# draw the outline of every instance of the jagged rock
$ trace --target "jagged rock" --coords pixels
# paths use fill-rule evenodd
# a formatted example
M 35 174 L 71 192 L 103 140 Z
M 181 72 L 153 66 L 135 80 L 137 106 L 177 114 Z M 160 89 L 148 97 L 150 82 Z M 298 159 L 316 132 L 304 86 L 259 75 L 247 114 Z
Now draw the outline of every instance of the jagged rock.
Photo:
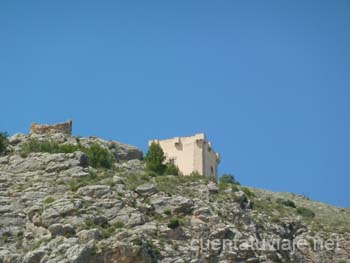
M 209 193 L 218 193 L 219 190 L 217 186 L 214 182 L 210 181 L 208 184 L 208 187 Z
M 89 165 L 89 160 L 88 156 L 85 153 L 78 151 L 76 152 L 75 153 L 75 157 L 76 155 L 78 162 L 79 160 L 79 165 L 83 167 L 88 167 Z
M 162 214 L 163 213 L 165 209 L 170 209 L 170 204 L 171 198 L 167 196 L 152 196 L 150 199 L 150 203 L 158 214 Z
M 137 225 L 141 225 L 145 223 L 145 216 L 137 210 L 133 208 L 127 207 L 126 207 L 119 211 L 119 212 L 111 221 L 110 219 L 110 224 L 114 224 L 117 222 L 122 222 L 124 225 L 132 227 Z
M 48 227 L 48 230 L 51 232 L 52 236 L 56 237 L 54 236 L 64 235 L 64 233 L 63 226 L 64 225 L 56 223 L 58 224 L 53 224 Z
M 68 236 L 73 235 L 75 234 L 75 230 L 73 226 L 69 224 L 64 224 L 66 225 L 60 224 L 53 224 L 49 226 L 48 229 L 51 233 L 52 236 L 55 237 L 60 235 L 64 236 Z
M 79 200 L 74 200 L 63 199 L 56 201 L 48 206 L 48 208 L 44 210 L 41 216 L 41 224 L 48 227 L 48 226 L 59 222 L 61 217 L 72 215 L 77 212 L 81 207 L 82 209 L 82 202 Z
M 194 205 L 192 200 L 181 196 L 176 196 L 176 197 L 172 199 L 172 201 L 171 206 L 172 206 L 171 210 L 173 214 L 178 214 L 182 215 L 191 214 L 194 208 Z
M 88 245 L 82 244 L 84 245 L 78 245 L 78 244 L 69 248 L 66 253 L 67 262 L 72 263 L 87 263 L 91 262 L 91 256 L 92 248 Z
M 136 188 L 135 191 L 139 194 L 144 197 L 148 197 L 153 195 L 154 194 L 158 191 L 155 185 L 150 183 L 146 183 L 146 184 L 141 185 Z
M 15 263 L 23 261 L 21 259 L 22 257 L 18 254 L 17 254 L 5 249 L 1 249 L 0 252 L 0 262 L 3 263 Z
M 45 250 L 39 249 L 37 250 L 28 252 L 24 257 L 23 262 L 24 263 L 36 263 L 40 262 L 43 257 L 45 256 L 46 252 Z
M 207 207 L 202 207 L 198 209 L 197 209 L 193 212 L 193 216 L 200 220 L 208 223 L 210 220 L 210 219 L 214 217 L 214 215 L 211 209 Z
M 252 203 L 248 196 L 242 191 L 235 192 L 235 195 L 238 196 L 239 200 L 240 206 L 242 209 L 251 209 L 252 207 Z
M 77 233 L 77 235 L 82 242 L 86 243 L 92 240 L 101 240 L 102 238 L 101 232 L 99 230 L 95 228 L 96 229 L 83 230 Z
M 87 196 L 95 198 L 100 198 L 110 193 L 111 191 L 110 187 L 105 185 L 92 185 L 90 186 L 85 186 L 78 189 L 78 194 Z

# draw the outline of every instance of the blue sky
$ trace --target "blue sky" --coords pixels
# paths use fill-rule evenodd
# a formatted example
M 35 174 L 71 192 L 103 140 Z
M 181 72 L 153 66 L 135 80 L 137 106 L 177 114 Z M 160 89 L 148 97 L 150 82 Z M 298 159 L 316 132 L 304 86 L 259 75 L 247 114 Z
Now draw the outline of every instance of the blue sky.
M 346 0 L 324 1 L 101 1 L 5 1 L 0 2 L 0 74 L 1 104 L 0 129 L 11 134 L 18 132 L 27 133 L 31 122 L 58 122 L 73 118 L 75 135 L 95 135 L 136 145 L 146 151 L 148 139 L 188 135 L 204 131 L 222 157 L 220 173 L 233 173 L 242 184 L 279 191 L 288 191 L 306 195 L 314 199 L 345 207 L 350 207 L 349 187 L 350 183 L 350 126 L 349 122 L 350 104 L 350 2 Z

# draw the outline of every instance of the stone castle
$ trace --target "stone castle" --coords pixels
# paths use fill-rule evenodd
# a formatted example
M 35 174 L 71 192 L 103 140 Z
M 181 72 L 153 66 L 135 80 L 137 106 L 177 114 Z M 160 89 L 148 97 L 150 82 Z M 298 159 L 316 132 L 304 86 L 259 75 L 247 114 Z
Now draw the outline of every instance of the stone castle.
M 161 140 L 153 140 L 149 141 L 149 145 L 150 143 L 155 142 L 159 144 L 163 150 L 166 157 L 166 162 L 172 162 L 177 165 L 179 169 L 184 175 L 188 175 L 193 172 L 197 172 L 202 175 L 210 177 L 218 178 L 218 165 L 220 161 L 220 155 L 214 151 L 210 142 L 208 142 L 204 133 L 200 133 L 193 136 L 185 137 L 176 137 L 171 139 Z
M 30 129 L 30 134 L 50 134 L 61 133 L 69 135 L 73 134 L 72 133 L 72 120 L 68 120 L 67 122 L 54 124 L 50 125 L 46 124 L 42 124 L 32 123 Z

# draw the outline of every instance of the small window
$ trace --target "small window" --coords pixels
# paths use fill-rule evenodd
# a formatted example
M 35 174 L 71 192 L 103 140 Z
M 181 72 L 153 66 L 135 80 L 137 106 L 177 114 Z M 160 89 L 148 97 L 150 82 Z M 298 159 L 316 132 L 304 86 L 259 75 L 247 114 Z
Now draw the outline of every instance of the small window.
M 213 166 L 211 166 L 211 174 L 215 173 L 214 172 Z

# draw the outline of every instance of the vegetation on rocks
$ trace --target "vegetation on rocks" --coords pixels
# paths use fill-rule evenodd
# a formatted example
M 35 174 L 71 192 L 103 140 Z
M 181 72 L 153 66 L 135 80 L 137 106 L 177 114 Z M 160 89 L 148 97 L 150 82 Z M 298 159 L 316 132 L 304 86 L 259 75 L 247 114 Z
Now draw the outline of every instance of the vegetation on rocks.
M 309 200 L 301 196 L 285 193 L 276 193 L 239 185 L 232 175 L 225 176 L 218 185 L 211 179 L 195 173 L 189 176 L 179 175 L 173 177 L 174 172 L 164 171 L 162 177 L 158 172 L 146 169 L 147 161 L 134 158 L 139 155 L 135 148 L 102 140 L 98 138 L 81 138 L 78 144 L 75 138 L 58 136 L 46 139 L 46 143 L 42 144 L 35 142 L 30 146 L 26 146 L 32 138 L 20 136 L 10 139 L 8 155 L 0 158 L 0 202 L 1 206 L 0 241 L 0 262 L 23 263 L 33 262 L 42 263 L 55 263 L 62 262 L 81 263 L 113 262 L 116 260 L 121 263 L 186 262 L 296 262 L 300 263 L 315 262 L 341 262 L 350 258 L 350 211 Z M 309 240 L 316 236 L 325 239 L 336 234 L 344 240 L 339 251 L 314 251 L 308 247 L 301 251 L 252 251 L 236 250 L 232 253 L 224 250 L 214 251 L 210 249 L 198 250 L 191 249 L 192 239 L 201 238 L 204 242 L 219 239 L 237 240 L 240 245 L 245 240 L 277 239 L 298 240 L 302 239 Z M 121 158 L 111 159 L 112 164 L 108 170 L 97 157 L 95 167 L 83 165 L 81 159 L 84 154 L 92 156 L 103 156 L 100 151 L 91 146 L 96 143 L 110 154 Z M 21 146 L 28 147 L 26 158 L 21 158 L 18 154 Z M 87 153 L 90 146 L 95 154 Z
M 279 203 L 289 207 L 296 208 L 296 205 L 294 201 L 293 203 L 293 201 L 289 199 L 285 200 L 285 199 L 280 198 L 276 201 Z
M 175 229 L 180 226 L 180 220 L 177 218 L 174 218 L 170 219 L 170 220 L 168 224 L 168 227 L 172 229 Z
M 8 138 L 8 134 L 5 132 L 0 132 L 0 156 L 6 153 L 6 150 L 9 143 Z
M 223 174 L 220 178 L 220 184 L 228 185 L 229 184 L 234 184 L 238 185 L 241 184 L 237 181 L 236 180 L 234 175 L 230 174 Z
M 165 174 L 170 175 L 179 175 L 180 173 L 179 169 L 176 165 L 172 163 L 167 163 L 169 164 L 166 164 Z
M 313 218 L 315 217 L 315 213 L 310 209 L 303 207 L 298 207 L 297 209 L 297 213 L 305 217 L 309 218 Z
M 102 147 L 98 144 L 97 143 L 93 143 L 90 147 L 86 148 L 82 148 L 81 150 L 87 154 L 91 166 L 96 168 L 100 167 L 109 169 L 110 168 L 111 168 L 114 161 L 114 157 L 110 154 L 108 150 Z
M 40 141 L 36 139 L 31 139 L 27 142 L 21 146 L 21 153 L 20 151 L 22 157 L 27 157 L 30 153 L 34 152 L 39 153 L 37 152 L 56 153 L 72 153 L 77 151 L 81 151 L 87 154 L 90 165 L 95 168 L 105 168 L 110 169 L 115 159 L 111 153 L 106 149 L 102 147 L 98 144 L 94 143 L 88 147 L 82 146 L 79 142 L 76 144 L 61 144 L 52 140 L 42 140 Z

